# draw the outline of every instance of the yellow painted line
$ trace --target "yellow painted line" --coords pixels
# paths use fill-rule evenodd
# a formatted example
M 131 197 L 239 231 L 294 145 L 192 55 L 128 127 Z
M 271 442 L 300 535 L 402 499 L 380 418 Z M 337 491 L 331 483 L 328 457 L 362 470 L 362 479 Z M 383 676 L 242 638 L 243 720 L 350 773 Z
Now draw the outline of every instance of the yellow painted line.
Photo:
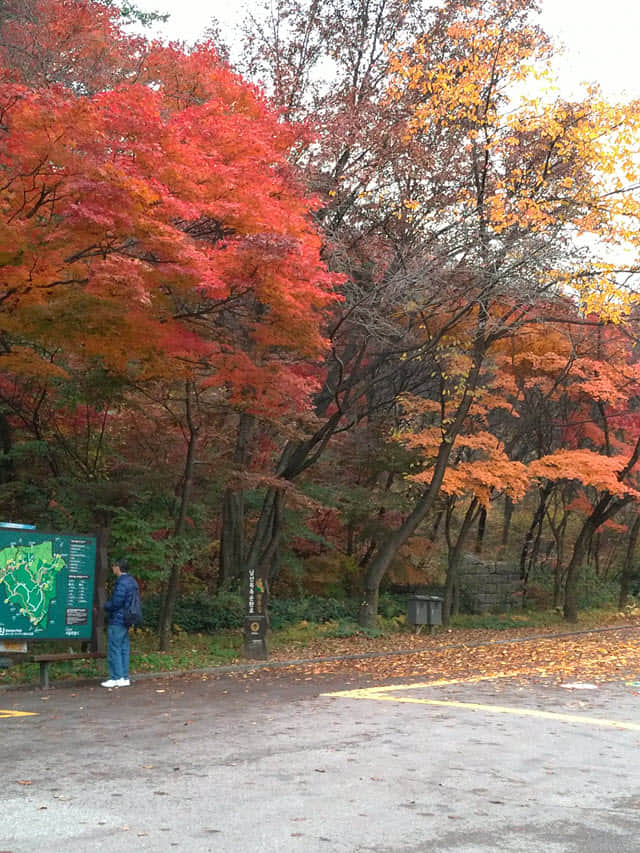
M 366 688 L 359 688 L 351 690 L 326 693 L 321 695 L 332 697 L 375 698 L 377 694 L 391 693 L 400 690 L 404 691 L 446 686 L 476 684 L 481 682 L 512 678 L 528 674 L 541 675 L 540 671 L 533 673 L 529 670 L 518 670 L 510 672 L 455 679 L 443 679 L 405 684 L 397 684 Z M 365 696 L 361 696 L 364 692 Z
M 456 679 L 443 679 L 424 682 L 416 682 L 400 685 L 396 684 L 367 688 L 360 688 L 352 690 L 326 693 L 321 695 L 332 697 L 348 697 L 361 698 L 359 694 L 381 694 L 393 692 L 400 690 L 404 691 L 409 690 L 466 684 L 473 684 L 485 681 L 491 681 L 506 678 L 514 678 L 531 672 L 519 670 L 510 672 Z
M 31 712 L 10 710 L 0 709 L 0 718 L 8 718 L 26 716 L 34 716 L 39 714 L 36 712 Z
M 444 700 L 418 699 L 411 697 L 399 697 L 377 694 L 369 696 L 363 689 L 361 696 L 348 698 L 367 698 L 377 701 L 385 701 L 403 703 L 421 704 L 435 706 L 460 708 L 460 709 L 512 715 L 517 716 L 527 716 L 561 722 L 575 723 L 635 731 L 640 731 L 640 724 L 594 717 L 543 711 L 535 709 L 519 708 Z
M 418 699 L 404 696 L 390 695 L 398 692 L 457 685 L 474 684 L 508 678 L 520 677 L 524 675 L 542 677 L 556 675 L 545 668 L 520 670 L 455 679 L 446 679 L 398 684 L 333 692 L 322 694 L 328 697 L 362 699 L 458 708 L 462 709 L 520 716 L 529 716 L 534 718 L 635 731 L 640 731 L 640 724 L 631 722 L 537 710 L 533 709 L 469 703 L 452 700 Z M 593 661 L 582 661 L 587 664 Z
M 452 700 L 421 699 L 389 695 L 393 691 L 439 686 L 455 683 L 467 683 L 466 681 L 433 682 L 406 684 L 322 694 L 329 697 L 340 698 L 367 699 L 374 701 L 384 701 L 409 704 L 420 704 L 434 706 L 459 708 L 465 710 L 479 711 L 520 716 L 525 716 L 562 722 L 575 723 L 635 731 L 640 731 L 640 724 L 624 721 L 613 720 L 602 718 L 543 711 L 537 709 L 510 707 L 495 705 L 463 702 Z

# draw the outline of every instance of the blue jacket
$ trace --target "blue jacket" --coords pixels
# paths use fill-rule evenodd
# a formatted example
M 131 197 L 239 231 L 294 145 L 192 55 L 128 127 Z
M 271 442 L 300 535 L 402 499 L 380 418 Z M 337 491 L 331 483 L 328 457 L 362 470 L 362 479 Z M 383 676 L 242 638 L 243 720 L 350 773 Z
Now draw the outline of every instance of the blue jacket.
M 108 619 L 109 624 L 113 624 L 124 625 L 124 606 L 131 591 L 137 586 L 137 582 L 132 576 L 127 573 L 123 573 L 117 577 L 110 599 L 106 601 L 104 606 Z

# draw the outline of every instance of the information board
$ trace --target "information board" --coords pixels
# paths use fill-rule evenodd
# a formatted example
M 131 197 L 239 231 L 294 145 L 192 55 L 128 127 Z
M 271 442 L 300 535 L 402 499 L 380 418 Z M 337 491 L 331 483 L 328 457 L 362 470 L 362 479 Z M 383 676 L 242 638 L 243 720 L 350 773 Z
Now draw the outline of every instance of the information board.
M 95 579 L 96 541 L 94 537 L 0 528 L 0 640 L 37 639 L 90 639 L 92 631 L 92 613 Z

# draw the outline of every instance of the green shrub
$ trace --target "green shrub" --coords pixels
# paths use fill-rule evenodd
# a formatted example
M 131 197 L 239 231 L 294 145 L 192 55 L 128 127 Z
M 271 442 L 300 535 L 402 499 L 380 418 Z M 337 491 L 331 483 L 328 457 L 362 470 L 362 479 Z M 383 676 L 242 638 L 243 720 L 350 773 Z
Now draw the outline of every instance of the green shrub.
M 173 625 L 183 631 L 191 633 L 212 633 L 225 629 L 242 627 L 244 621 L 243 604 L 241 594 L 224 590 L 215 596 L 202 592 L 193 593 L 179 597 L 173 616 Z M 143 600 L 143 626 L 157 631 L 161 605 L 161 596 L 145 596 Z
M 271 628 L 277 629 L 303 621 L 321 624 L 349 618 L 356 619 L 358 610 L 358 601 L 328 598 L 312 595 L 297 599 L 271 599 L 269 610 Z
M 588 564 L 583 566 L 578 579 L 577 588 L 578 607 L 579 611 L 597 608 L 617 602 L 619 591 L 619 577 L 598 577 L 593 566 Z M 534 581 L 529 584 L 527 596 L 528 604 L 544 609 L 552 606 L 553 577 L 550 572 L 539 571 L 536 575 Z
M 238 592 L 222 589 L 214 596 L 204 592 L 197 592 L 181 595 L 177 602 L 172 622 L 177 629 L 185 632 L 210 634 L 223 629 L 243 628 L 244 620 L 244 607 L 242 595 Z M 359 607 L 359 599 L 330 598 L 317 595 L 311 595 L 299 598 L 271 598 L 269 606 L 270 627 L 277 630 L 303 622 L 321 625 L 328 623 L 335 623 L 355 626 L 351 632 L 355 633 Z M 406 596 L 385 593 L 380 596 L 379 613 L 383 620 L 394 620 L 406 613 Z M 146 595 L 143 600 L 143 627 L 153 630 L 158 628 L 161 603 L 160 595 Z
M 600 578 L 596 576 L 594 571 L 591 567 L 584 568 L 578 581 L 578 606 L 579 610 L 601 607 L 605 604 L 616 602 L 619 594 L 619 581 L 608 578 Z
M 331 625 L 327 630 L 325 636 L 331 638 L 346 638 L 354 636 L 366 636 L 370 638 L 374 638 L 382 636 L 384 632 L 377 628 L 363 628 L 354 621 L 347 619 L 341 619 L 335 625 Z
M 396 594 L 385 592 L 379 595 L 378 614 L 385 619 L 392 619 L 406 614 L 407 608 L 407 596 L 403 594 Z

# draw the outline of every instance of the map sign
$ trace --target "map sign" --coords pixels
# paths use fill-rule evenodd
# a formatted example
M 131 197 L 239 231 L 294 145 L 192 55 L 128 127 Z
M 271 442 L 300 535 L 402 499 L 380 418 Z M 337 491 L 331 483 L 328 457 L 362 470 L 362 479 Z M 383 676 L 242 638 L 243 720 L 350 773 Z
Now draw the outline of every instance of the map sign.
M 92 630 L 92 614 L 95 573 L 96 543 L 93 537 L 44 533 L 28 530 L 0 529 L 0 640 L 27 639 L 90 639 Z

